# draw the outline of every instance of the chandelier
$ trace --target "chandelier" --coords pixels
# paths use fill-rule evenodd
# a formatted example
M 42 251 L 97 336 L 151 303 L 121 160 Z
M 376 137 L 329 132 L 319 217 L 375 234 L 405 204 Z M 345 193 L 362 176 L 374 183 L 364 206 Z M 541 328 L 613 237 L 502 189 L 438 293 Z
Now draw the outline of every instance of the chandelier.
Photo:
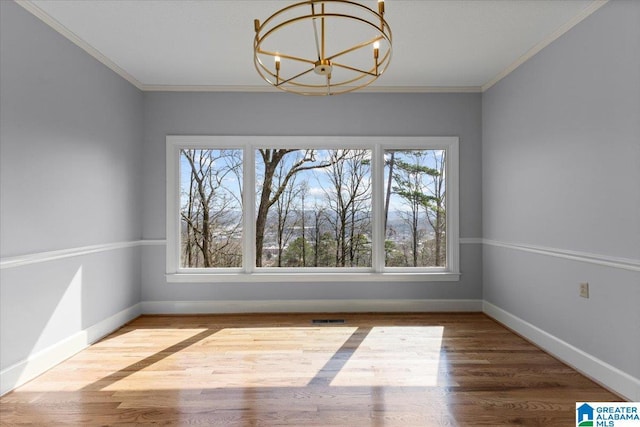
M 332 95 L 354 91 L 370 84 L 383 74 L 390 62 L 392 46 L 391 30 L 384 18 L 384 0 L 378 0 L 377 11 L 355 1 L 343 0 L 309 0 L 293 4 L 277 11 L 262 23 L 258 19 L 254 19 L 254 64 L 261 77 L 275 87 L 284 91 L 305 95 Z

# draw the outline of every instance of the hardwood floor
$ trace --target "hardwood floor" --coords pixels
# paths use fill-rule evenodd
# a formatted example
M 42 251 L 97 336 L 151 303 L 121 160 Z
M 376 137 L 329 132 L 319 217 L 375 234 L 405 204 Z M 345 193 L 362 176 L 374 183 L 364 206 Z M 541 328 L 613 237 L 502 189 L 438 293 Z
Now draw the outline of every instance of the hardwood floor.
M 0 399 L 0 425 L 8 425 L 179 425 L 264 426 L 570 426 L 575 425 L 575 401 L 621 401 L 617 397 L 482 314 L 437 314 L 343 314 L 142 316 L 67 361 Z M 345 319 L 345 324 L 313 324 L 311 319 Z

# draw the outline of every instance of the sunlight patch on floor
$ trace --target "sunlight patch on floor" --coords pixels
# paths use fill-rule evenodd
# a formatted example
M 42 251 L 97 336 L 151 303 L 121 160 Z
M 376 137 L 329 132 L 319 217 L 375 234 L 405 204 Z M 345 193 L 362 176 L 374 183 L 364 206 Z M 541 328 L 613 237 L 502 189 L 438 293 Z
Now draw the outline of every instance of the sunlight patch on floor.
M 328 385 L 345 387 L 410 386 L 429 387 L 438 385 L 438 376 L 443 330 L 440 326 L 411 327 L 387 326 L 363 330 L 356 327 L 340 326 L 322 327 L 229 328 L 218 330 L 203 328 L 186 329 L 158 328 L 133 330 L 102 341 L 82 352 L 23 387 L 23 392 L 66 391 L 125 391 L 279 387 L 304 387 L 314 382 L 324 382 Z
M 123 391 L 152 389 L 157 390 L 204 388 L 268 387 L 302 387 L 308 384 L 358 328 L 352 327 L 274 327 L 272 328 L 229 328 L 223 329 L 192 344 L 187 347 L 102 388 L 106 391 Z M 159 376 L 157 371 L 162 371 L 163 375 Z M 282 369 L 284 360 L 286 369 Z
M 424 387 L 437 386 L 443 333 L 444 327 L 440 326 L 408 327 L 386 326 L 384 327 L 374 327 L 332 381 L 331 386 L 419 386 Z
M 103 339 L 70 358 L 63 363 L 51 369 L 20 388 L 19 392 L 74 391 L 79 391 L 93 386 L 97 386 L 103 381 L 113 382 L 115 377 L 128 375 L 145 366 L 153 366 L 156 359 L 161 357 L 163 351 L 184 342 L 208 329 L 203 328 L 193 329 L 175 328 L 154 328 L 148 329 L 140 328 Z

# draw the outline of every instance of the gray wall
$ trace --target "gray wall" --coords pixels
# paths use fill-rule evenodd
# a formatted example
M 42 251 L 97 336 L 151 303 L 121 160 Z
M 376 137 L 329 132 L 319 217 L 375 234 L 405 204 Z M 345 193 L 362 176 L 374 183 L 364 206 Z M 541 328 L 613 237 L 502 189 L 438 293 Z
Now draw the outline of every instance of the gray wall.
M 140 240 L 141 234 L 141 151 L 143 112 L 143 96 L 137 89 L 13 2 L 0 1 L 0 154 L 1 258 L 36 254 L 49 251 Z M 140 248 L 132 247 L 2 269 L 0 289 L 0 358 L 2 370 L 31 355 L 138 303 L 140 299 Z
M 513 243 L 593 254 L 596 259 L 619 258 L 640 260 L 640 2 L 616 0 L 606 5 L 483 94 L 483 238 L 501 243 Z M 566 259 L 488 244 L 484 248 L 483 283 L 485 300 L 627 373 L 640 379 L 640 272 Z M 578 296 L 578 282 L 590 282 L 591 297 L 587 300 Z
M 324 98 L 295 96 L 277 93 L 248 94 L 232 93 L 145 93 L 145 106 L 143 235 L 145 239 L 165 239 L 165 160 L 166 134 L 240 135 L 317 135 L 460 136 L 460 206 L 460 237 L 481 237 L 481 96 L 477 94 L 351 94 Z M 165 279 L 165 251 L 163 246 L 143 247 L 142 282 L 142 301 L 154 301 L 320 299 L 479 299 L 481 295 L 481 245 L 467 244 L 461 246 L 461 264 L 462 278 L 461 282 L 431 283 L 311 283 L 281 284 L 277 283 L 227 284 L 168 284 Z

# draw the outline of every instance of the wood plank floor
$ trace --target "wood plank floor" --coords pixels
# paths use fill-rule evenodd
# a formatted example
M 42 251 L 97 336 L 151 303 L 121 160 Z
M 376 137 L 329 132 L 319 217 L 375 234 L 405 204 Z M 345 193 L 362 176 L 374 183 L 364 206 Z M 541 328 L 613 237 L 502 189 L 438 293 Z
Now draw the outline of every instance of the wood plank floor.
M 621 401 L 617 397 L 482 314 L 411 314 L 345 314 L 142 316 L 53 369 L 0 399 L 0 425 L 86 426 L 123 425 L 318 426 L 575 426 L 575 401 Z M 345 324 L 312 324 L 311 319 L 345 319 Z

